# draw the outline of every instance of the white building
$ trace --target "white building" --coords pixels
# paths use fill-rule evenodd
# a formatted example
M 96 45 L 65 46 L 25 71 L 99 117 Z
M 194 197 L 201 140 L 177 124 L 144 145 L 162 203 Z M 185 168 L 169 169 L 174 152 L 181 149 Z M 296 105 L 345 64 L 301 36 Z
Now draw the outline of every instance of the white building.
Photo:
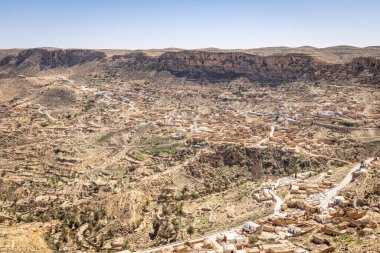
M 249 222 L 246 222 L 243 226 L 242 230 L 248 233 L 260 233 L 262 229 L 262 226 L 258 224 L 251 221 L 247 221 Z

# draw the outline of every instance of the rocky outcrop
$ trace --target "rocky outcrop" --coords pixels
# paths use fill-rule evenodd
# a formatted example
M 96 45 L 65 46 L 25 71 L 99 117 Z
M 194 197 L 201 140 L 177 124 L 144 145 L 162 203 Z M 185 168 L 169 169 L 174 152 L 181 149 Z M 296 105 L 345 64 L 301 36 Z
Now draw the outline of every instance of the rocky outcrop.
M 267 148 L 249 147 L 236 144 L 226 143 L 222 143 L 215 146 L 212 151 L 202 152 L 191 162 L 186 167 L 187 172 L 192 176 L 198 178 L 214 178 L 218 176 L 219 171 L 212 171 L 213 168 L 229 167 L 238 166 L 236 167 L 246 168 L 249 173 L 255 178 L 259 178 L 265 175 L 287 175 L 292 172 L 296 166 L 300 171 L 307 170 L 314 167 L 318 167 L 322 164 L 326 164 L 327 160 L 323 158 L 316 159 L 291 153 L 289 151 L 278 148 Z
M 130 54 L 122 56 L 114 56 L 112 60 L 118 63 L 118 67 L 124 70 L 153 71 L 166 71 L 177 77 L 182 77 L 187 79 L 208 82 L 213 82 L 226 81 L 242 77 L 247 78 L 251 81 L 274 84 L 298 81 L 329 80 L 346 80 L 357 78 L 362 82 L 379 83 L 380 77 L 380 59 L 362 57 L 356 58 L 350 62 L 342 64 L 330 64 L 325 62 L 319 61 L 311 56 L 303 54 L 294 54 L 263 56 L 259 56 L 245 53 L 235 52 L 218 52 L 196 51 L 180 51 L 178 52 L 168 52 L 163 54 L 158 57 L 150 57 L 140 52 Z
M 11 55 L 7 55 L 9 56 L 6 56 L 0 60 L 0 66 L 3 66 L 9 64 L 15 57 Z
M 296 54 L 280 56 L 268 56 L 266 57 L 240 53 L 205 52 L 185 51 L 174 53 L 166 53 L 161 56 L 158 61 L 158 69 L 168 71 L 177 76 L 181 77 L 185 77 L 189 79 L 205 79 L 211 81 L 217 81 L 223 79 L 232 79 L 240 77 L 246 77 L 252 81 L 271 82 L 287 82 L 296 80 L 304 76 L 312 80 L 316 68 L 318 68 L 318 62 L 314 61 L 311 57 L 304 55 Z
M 123 55 L 117 55 L 107 59 L 105 53 L 93 50 L 82 50 L 74 49 L 70 50 L 56 49 L 52 50 L 42 49 L 27 49 L 15 55 L 10 55 L 0 59 L 0 67 L 5 66 L 7 72 L 15 74 L 33 73 L 41 70 L 59 67 L 67 67 L 103 59 L 104 67 L 114 73 L 118 71 L 124 73 L 166 72 L 176 77 L 205 82 L 214 82 L 227 81 L 239 78 L 246 78 L 253 82 L 276 84 L 298 81 L 335 80 L 349 80 L 356 79 L 360 82 L 378 84 L 380 83 L 380 59 L 367 57 L 355 58 L 350 62 L 335 64 L 327 63 L 309 55 L 296 53 L 277 55 L 262 56 L 239 52 L 205 51 L 186 51 L 167 52 L 157 56 L 148 56 L 141 51 L 137 51 Z
M 96 61 L 100 59 L 105 58 L 105 53 L 97 51 L 91 50 L 70 49 L 70 50 L 59 49 L 53 50 L 42 49 L 36 48 L 38 49 L 29 49 L 22 51 L 16 56 L 10 55 L 3 58 L 0 62 L 0 66 L 11 65 L 15 67 L 19 67 L 26 63 L 31 64 L 34 66 L 38 66 L 40 70 L 59 67 L 64 66 L 70 67 L 74 65 L 81 64 L 92 61 Z

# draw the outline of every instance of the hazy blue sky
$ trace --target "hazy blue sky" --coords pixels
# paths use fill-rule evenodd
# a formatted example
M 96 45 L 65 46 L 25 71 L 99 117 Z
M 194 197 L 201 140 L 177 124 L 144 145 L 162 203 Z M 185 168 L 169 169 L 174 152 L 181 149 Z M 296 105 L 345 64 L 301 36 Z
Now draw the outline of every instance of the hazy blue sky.
M 350 45 L 359 46 L 380 45 L 380 0 L 230 0 L 49 0 L 0 0 L 0 48 L 25 48 L 46 46 L 68 48 L 111 48 L 134 49 L 176 47 L 191 48 L 217 47 L 222 48 L 251 48 L 269 46 L 298 46 L 309 45 L 319 47 L 338 45 Z

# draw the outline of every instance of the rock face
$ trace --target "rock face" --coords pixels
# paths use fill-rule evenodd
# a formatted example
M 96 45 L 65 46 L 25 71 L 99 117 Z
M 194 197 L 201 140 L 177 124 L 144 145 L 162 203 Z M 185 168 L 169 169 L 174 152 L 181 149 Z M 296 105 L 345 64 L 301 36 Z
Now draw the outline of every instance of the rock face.
M 119 62 L 118 67 L 126 70 L 165 71 L 169 72 L 177 77 L 183 77 L 187 79 L 209 82 L 215 82 L 229 80 L 244 77 L 252 81 L 275 84 L 295 81 L 329 80 L 345 80 L 357 78 L 368 83 L 379 83 L 380 79 L 380 59 L 362 57 L 356 58 L 350 62 L 342 64 L 331 64 L 319 61 L 312 57 L 304 54 L 294 54 L 263 56 L 258 56 L 250 54 L 237 52 L 217 52 L 195 51 L 180 51 L 178 52 L 168 52 L 163 54 L 158 57 L 150 57 L 140 52 L 126 55 L 113 57 L 113 61 Z
M 91 50 L 70 49 L 70 50 L 59 49 L 55 50 L 39 49 L 28 49 L 23 51 L 22 51 L 16 56 L 7 56 L 3 58 L 0 62 L 0 66 L 9 65 L 13 65 L 17 67 L 27 62 L 39 66 L 40 70 L 50 68 L 54 68 L 62 66 L 66 66 L 69 67 L 75 65 L 97 60 L 105 58 L 105 53 L 97 51 Z
M 149 56 L 140 51 L 135 52 L 124 55 L 116 55 L 110 58 L 106 58 L 106 53 L 93 50 L 79 50 L 75 49 L 69 50 L 58 49 L 54 50 L 40 49 L 27 49 L 15 55 L 4 56 L 0 61 L 0 67 L 8 72 L 13 72 L 17 74 L 31 73 L 42 70 L 59 67 L 68 67 L 104 59 L 103 63 L 105 67 L 126 73 L 133 71 L 144 72 L 168 72 L 177 77 L 206 82 L 215 82 L 232 80 L 243 77 L 255 82 L 275 84 L 297 81 L 330 80 L 350 80 L 355 78 L 362 82 L 380 84 L 380 59 L 365 57 L 356 58 L 349 62 L 337 64 L 333 64 L 321 61 L 309 55 L 296 53 L 278 55 L 260 56 L 242 52 L 200 51 L 189 51 L 167 52 L 157 56 Z
M 158 69 L 168 71 L 177 76 L 192 79 L 205 79 L 209 81 L 217 81 L 221 79 L 232 79 L 240 77 L 246 77 L 253 81 L 276 82 L 294 81 L 304 76 L 311 78 L 314 71 L 318 64 L 312 60 L 310 56 L 296 54 L 280 56 L 268 56 L 266 57 L 240 53 L 203 52 L 186 51 L 175 53 L 166 53 L 161 56 L 158 61 Z

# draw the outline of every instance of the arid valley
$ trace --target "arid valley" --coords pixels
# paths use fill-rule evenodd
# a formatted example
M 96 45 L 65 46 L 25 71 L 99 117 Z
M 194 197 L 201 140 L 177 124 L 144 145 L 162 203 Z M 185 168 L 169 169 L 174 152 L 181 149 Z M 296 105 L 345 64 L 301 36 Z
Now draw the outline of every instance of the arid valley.
M 380 252 L 380 65 L 380 47 L 359 48 L 346 46 L 324 48 L 303 47 L 297 48 L 278 47 L 247 50 L 223 50 L 214 48 L 187 50 L 173 48 L 158 50 L 94 50 L 45 48 L 0 50 L 0 252 L 146 252 L 269 253 Z

